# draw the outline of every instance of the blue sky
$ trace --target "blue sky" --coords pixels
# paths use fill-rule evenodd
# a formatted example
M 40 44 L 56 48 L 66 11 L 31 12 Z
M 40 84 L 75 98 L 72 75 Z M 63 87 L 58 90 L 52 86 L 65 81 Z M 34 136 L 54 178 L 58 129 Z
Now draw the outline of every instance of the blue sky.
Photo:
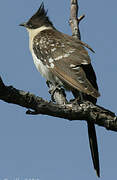
M 39 178 L 39 180 L 60 180 L 86 179 L 95 180 L 97 178 L 92 165 L 88 142 L 86 122 L 82 122 L 78 121 L 72 122 L 62 119 L 39 115 L 37 116 L 30 116 L 25 114 L 26 109 L 15 105 L 5 103 L 0 101 L 1 116 L 0 121 L 0 180 L 7 178 L 9 180 L 18 177 L 22 180 L 26 178 Z M 31 55 L 29 51 L 28 36 L 26 30 L 18 26 L 21 23 L 27 20 L 39 7 L 42 1 L 38 0 L 22 0 L 18 1 L 14 0 L 10 1 L 5 0 L 0 2 L 0 20 L 1 24 L 0 29 L 0 47 L 1 51 L 0 70 L 0 74 L 7 85 L 12 85 L 16 88 L 31 92 L 35 94 L 43 97 L 48 100 L 50 99 L 45 81 L 37 71 L 33 63 Z M 95 54 L 90 54 L 94 68 L 96 72 L 101 96 L 98 101 L 98 104 L 115 112 L 117 107 L 116 95 L 117 89 L 116 79 L 117 75 L 117 62 L 116 58 L 117 46 L 117 39 L 116 35 L 117 31 L 117 24 L 116 20 L 117 14 L 117 0 L 109 1 L 105 0 L 99 1 L 90 0 L 92 1 L 79 0 L 80 10 L 80 15 L 85 13 L 86 17 L 80 25 L 82 40 L 90 45 L 96 52 Z M 101 180 L 110 180 L 110 178 L 116 178 L 117 164 L 117 159 L 116 155 L 117 149 L 117 144 L 116 142 L 117 136 L 115 132 L 108 131 L 101 127 L 96 126 L 98 139 L 100 157 L 101 171 Z M 56 28 L 65 33 L 71 34 L 70 28 L 68 24 L 70 5 L 70 0 L 61 0 L 57 1 L 53 0 L 44 0 L 46 9 L 48 7 L 48 15 L 53 22 Z

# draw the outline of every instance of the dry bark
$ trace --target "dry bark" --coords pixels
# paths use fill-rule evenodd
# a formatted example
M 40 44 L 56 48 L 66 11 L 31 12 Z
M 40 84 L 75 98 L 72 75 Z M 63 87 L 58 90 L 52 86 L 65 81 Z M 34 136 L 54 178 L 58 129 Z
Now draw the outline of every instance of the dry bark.
M 35 115 L 40 114 L 47 115 L 62 118 L 69 120 L 84 120 L 91 121 L 100 126 L 102 126 L 109 130 L 117 131 L 117 118 L 114 113 L 99 106 L 95 105 L 88 101 L 83 103 L 84 102 L 79 103 L 74 101 L 75 102 L 70 102 L 67 104 L 60 105 L 55 103 L 46 101 L 40 97 L 36 96 L 33 94 L 20 90 L 13 88 L 15 87 L 9 86 L 5 86 L 1 78 L 0 79 L 0 99 L 8 103 L 12 103 L 24 107 L 28 109 L 25 113 Z

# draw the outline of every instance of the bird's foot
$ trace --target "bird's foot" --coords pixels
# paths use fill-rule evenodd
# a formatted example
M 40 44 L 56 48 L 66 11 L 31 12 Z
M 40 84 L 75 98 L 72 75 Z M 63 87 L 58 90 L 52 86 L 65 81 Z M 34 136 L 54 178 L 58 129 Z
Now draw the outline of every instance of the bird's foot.
M 77 104 L 75 105 L 80 104 L 78 105 L 85 103 L 86 101 L 82 98 L 80 96 L 74 99 L 72 99 L 71 98 L 70 103 L 73 103 L 74 105 Z
M 52 101 L 56 102 L 55 101 L 54 95 L 56 91 L 57 93 L 57 91 L 61 93 L 65 98 L 66 96 L 64 89 L 62 88 L 57 84 L 56 86 L 51 83 L 51 82 L 48 81 L 46 82 L 49 88 L 49 92 L 51 95 L 51 96 Z

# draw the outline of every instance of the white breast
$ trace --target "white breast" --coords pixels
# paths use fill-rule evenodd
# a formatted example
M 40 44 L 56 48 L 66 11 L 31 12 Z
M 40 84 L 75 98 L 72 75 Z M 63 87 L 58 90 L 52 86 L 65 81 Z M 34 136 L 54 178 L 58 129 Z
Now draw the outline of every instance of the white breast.
M 48 76 L 49 72 L 48 68 L 44 65 L 43 64 L 41 60 L 37 58 L 35 54 L 34 55 L 33 44 L 33 40 L 36 35 L 40 32 L 46 29 L 49 29 L 50 27 L 49 28 L 44 26 L 41 27 L 36 29 L 27 29 L 29 33 L 29 48 L 31 52 L 34 62 L 35 65 L 37 69 L 41 74 L 41 75 L 47 79 L 48 81 Z
M 35 56 L 34 52 L 35 51 L 31 52 L 32 54 L 32 58 L 33 56 L 34 63 L 37 69 L 43 77 L 44 77 L 48 80 L 49 80 L 49 76 L 50 72 L 46 65 L 43 65 L 42 61 L 36 57 L 36 54 Z

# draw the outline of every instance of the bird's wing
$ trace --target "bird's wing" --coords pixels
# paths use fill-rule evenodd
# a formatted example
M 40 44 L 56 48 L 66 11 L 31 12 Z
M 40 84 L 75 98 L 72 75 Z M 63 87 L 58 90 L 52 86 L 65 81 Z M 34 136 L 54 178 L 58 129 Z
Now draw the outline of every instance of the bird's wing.
M 87 77 L 91 75 L 92 75 L 91 69 L 89 67 L 88 70 L 90 70 L 86 72 L 84 67 L 88 67 L 90 64 L 91 63 L 90 58 L 87 51 L 86 50 L 83 45 L 87 45 L 86 44 L 81 42 L 82 41 L 75 40 L 71 37 L 67 35 L 63 35 L 60 37 L 61 41 L 59 41 L 59 47 L 58 49 L 55 44 L 56 51 L 52 52 L 52 56 L 54 60 L 52 63 L 54 64 L 54 68 L 51 68 L 51 71 L 55 74 L 66 83 L 70 85 L 69 86 L 74 88 L 82 92 L 92 96 L 96 98 L 100 95 L 97 89 L 93 87 L 93 86 L 91 82 Z M 93 79 L 95 77 L 93 77 L 89 79 Z M 87 44 L 88 48 L 90 47 Z M 60 33 L 59 37 L 61 35 Z
M 82 92 L 92 96 L 96 98 L 100 95 L 99 94 L 98 92 L 92 85 L 86 77 L 86 76 L 85 72 L 84 72 L 82 67 L 80 65 L 76 65 L 76 67 L 72 61 L 73 64 L 67 62 L 67 65 L 63 60 L 62 63 L 59 61 L 57 62 L 53 62 L 54 66 L 55 67 L 51 68 L 51 70 L 54 74 L 66 83 L 71 87 L 76 89 Z
M 96 98 L 100 95 L 97 89 L 95 89 L 90 81 L 88 80 L 87 75 L 82 66 L 86 66 L 90 64 L 90 58 L 87 51 L 86 50 L 83 46 L 83 44 L 81 41 L 75 40 L 70 36 L 65 35 L 57 31 L 48 30 L 39 34 L 40 38 L 44 38 L 43 44 L 42 42 L 40 47 L 36 49 L 38 50 L 40 48 L 40 54 L 46 58 L 46 64 L 50 70 L 55 75 L 59 78 L 72 89 L 74 88 L 82 92 L 92 96 Z M 90 74 L 90 69 L 89 72 L 86 72 Z

